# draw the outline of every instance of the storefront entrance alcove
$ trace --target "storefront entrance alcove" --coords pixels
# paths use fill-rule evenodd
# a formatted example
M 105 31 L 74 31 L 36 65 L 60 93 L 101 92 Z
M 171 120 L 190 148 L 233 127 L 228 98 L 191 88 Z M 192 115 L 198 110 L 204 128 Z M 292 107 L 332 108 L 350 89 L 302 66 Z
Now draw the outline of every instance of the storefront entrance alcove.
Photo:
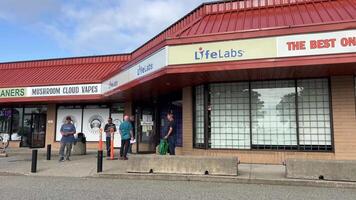
M 46 114 L 43 114 L 33 113 L 31 114 L 25 114 L 24 117 L 24 124 L 23 129 L 26 130 L 27 134 L 27 140 L 20 143 L 31 148 L 41 148 L 45 147 L 46 124 L 46 118 L 47 118 Z
M 175 127 L 176 146 L 181 147 L 182 145 L 182 97 L 181 93 L 173 93 L 168 95 L 162 96 L 152 101 L 154 103 L 135 103 L 135 120 L 137 147 L 137 153 L 155 153 L 157 145 L 159 145 L 160 139 L 164 137 L 166 133 L 167 117 L 166 117 L 168 112 L 173 113 L 175 122 Z
M 47 114 L 47 105 L 11 105 L 0 107 L 0 134 L 8 134 L 10 141 L 19 142 L 20 147 L 41 148 L 45 146 Z

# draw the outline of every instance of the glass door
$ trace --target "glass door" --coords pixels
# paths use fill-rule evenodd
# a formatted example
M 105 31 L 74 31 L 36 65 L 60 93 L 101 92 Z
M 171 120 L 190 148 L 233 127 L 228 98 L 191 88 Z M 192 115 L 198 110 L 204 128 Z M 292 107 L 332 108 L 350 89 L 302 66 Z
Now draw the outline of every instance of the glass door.
M 32 133 L 32 142 L 31 148 L 41 148 L 45 147 L 45 143 L 46 125 L 46 115 L 44 114 L 32 114 L 33 120 L 32 128 L 33 126 Z
M 25 114 L 24 117 L 24 122 L 23 127 L 21 131 L 21 140 L 20 147 L 29 147 L 31 146 L 32 126 L 32 114 Z
M 155 113 L 154 109 L 150 108 L 141 108 L 143 109 L 138 109 L 138 113 L 135 113 L 138 115 L 137 126 L 137 147 L 138 153 L 155 153 L 156 149 L 156 145 L 158 144 L 157 139 L 158 141 L 159 136 L 156 132 L 155 118 Z
M 22 136 L 21 143 L 21 147 L 40 148 L 46 147 L 45 146 L 46 125 L 46 114 L 39 114 L 35 113 L 37 114 L 25 114 L 24 117 L 24 124 L 23 129 L 24 133 Z

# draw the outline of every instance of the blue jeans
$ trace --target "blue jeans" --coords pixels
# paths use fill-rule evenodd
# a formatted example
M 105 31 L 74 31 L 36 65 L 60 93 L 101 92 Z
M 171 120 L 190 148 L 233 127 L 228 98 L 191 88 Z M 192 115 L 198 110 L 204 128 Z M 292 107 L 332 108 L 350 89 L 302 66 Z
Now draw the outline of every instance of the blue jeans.
M 127 155 L 129 148 L 130 143 L 130 139 L 124 139 L 122 140 L 121 141 L 120 156 L 121 157 L 122 157 L 126 158 L 127 156 Z
M 106 143 L 107 157 L 110 157 L 111 153 L 111 137 L 106 137 Z
M 169 154 L 171 155 L 175 155 L 175 146 L 176 144 L 174 136 L 168 138 L 169 150 Z
M 60 145 L 59 155 L 60 159 L 61 160 L 65 158 L 65 159 L 69 160 L 70 154 L 71 156 L 72 143 L 67 143 L 61 142 Z

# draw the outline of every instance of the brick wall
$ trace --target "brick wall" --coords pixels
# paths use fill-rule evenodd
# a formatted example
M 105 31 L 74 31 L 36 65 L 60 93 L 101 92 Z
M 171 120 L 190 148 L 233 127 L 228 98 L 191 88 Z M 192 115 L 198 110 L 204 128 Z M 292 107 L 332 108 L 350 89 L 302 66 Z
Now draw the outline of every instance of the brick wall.
M 334 134 L 335 151 L 336 159 L 351 159 L 356 160 L 356 124 L 355 101 L 354 76 L 337 76 L 331 78 L 332 88 L 332 99 Z
M 182 130 L 183 134 L 183 146 L 179 153 L 183 153 L 182 154 L 188 153 L 193 151 L 193 115 L 192 111 L 193 107 L 192 90 L 192 87 L 185 87 L 187 88 L 183 88 L 183 109 L 182 107 L 183 115 L 182 114 L 183 122 L 183 126 Z
M 55 139 L 56 119 L 56 104 L 48 104 L 47 107 L 47 117 L 46 134 L 46 145 L 48 144 L 52 144 L 52 148 L 54 145 L 53 146 Z

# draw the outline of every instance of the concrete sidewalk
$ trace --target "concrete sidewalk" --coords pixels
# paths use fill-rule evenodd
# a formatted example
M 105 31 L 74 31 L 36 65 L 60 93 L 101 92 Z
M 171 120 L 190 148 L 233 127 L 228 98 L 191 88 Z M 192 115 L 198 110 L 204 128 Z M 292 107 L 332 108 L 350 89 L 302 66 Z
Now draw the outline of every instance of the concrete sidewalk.
M 45 150 L 39 150 L 37 168 L 37 173 L 31 173 L 31 149 L 10 149 L 8 152 L 9 157 L 0 158 L 0 175 L 15 175 L 44 176 L 79 177 L 102 178 L 139 179 L 164 180 L 199 181 L 241 183 L 263 184 L 305 186 L 334 187 L 356 188 L 356 182 L 345 182 L 313 180 L 289 179 L 285 177 L 285 166 L 281 165 L 244 164 L 239 165 L 239 176 L 223 176 L 201 175 L 160 174 L 126 173 L 125 163 L 130 161 L 113 160 L 104 160 L 103 167 L 103 173 L 97 173 L 96 151 L 88 151 L 88 155 L 80 156 L 72 156 L 70 161 L 58 162 L 58 152 L 52 152 L 52 160 L 46 161 L 46 154 Z

